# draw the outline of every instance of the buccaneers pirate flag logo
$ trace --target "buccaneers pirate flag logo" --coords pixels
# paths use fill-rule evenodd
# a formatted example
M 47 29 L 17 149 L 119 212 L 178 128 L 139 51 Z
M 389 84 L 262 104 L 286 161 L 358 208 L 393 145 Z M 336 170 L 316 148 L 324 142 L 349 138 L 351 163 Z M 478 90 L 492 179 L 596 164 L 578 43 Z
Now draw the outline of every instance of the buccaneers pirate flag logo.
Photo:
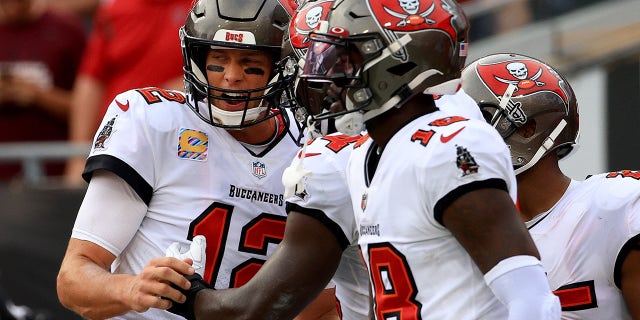
M 541 67 L 533 61 L 527 60 L 515 60 L 511 61 L 504 61 L 496 64 L 482 65 L 477 65 L 477 72 L 479 76 L 489 89 L 498 97 L 502 96 L 505 92 L 510 84 L 517 86 L 512 97 L 524 96 L 543 91 L 550 91 L 555 93 L 560 96 L 567 106 L 568 104 L 568 96 L 562 85 L 560 77 L 551 69 Z
M 309 33 L 315 29 L 321 21 L 327 20 L 331 5 L 334 0 L 325 0 L 327 1 L 310 2 L 299 10 L 292 19 L 292 23 L 289 24 L 289 35 L 291 44 L 294 49 L 300 53 L 310 45 Z
M 539 64 L 534 61 L 526 59 L 513 59 L 490 64 L 479 64 L 476 68 L 476 73 L 489 90 L 495 95 L 498 100 L 509 90 L 513 91 L 505 107 L 505 111 L 513 121 L 519 124 L 523 124 L 528 120 L 522 109 L 522 104 L 518 98 L 527 96 L 543 92 L 551 92 L 556 94 L 564 103 L 568 113 L 569 99 L 569 95 L 566 90 L 566 86 L 563 80 L 555 71 L 544 65 Z
M 395 32 L 412 32 L 431 29 L 446 33 L 454 41 L 458 38 L 455 30 L 452 25 L 460 13 L 456 12 L 456 5 L 449 0 L 367 0 L 367 5 L 381 28 L 390 42 L 395 41 L 398 37 Z M 393 55 L 404 62 L 408 59 L 406 52 L 402 50 Z
M 375 17 L 383 28 L 394 31 L 407 32 L 416 31 L 426 29 L 439 29 L 448 33 L 452 39 L 456 39 L 456 34 L 451 24 L 451 20 L 455 13 L 447 0 L 433 0 L 429 1 L 409 0 L 368 0 L 368 4 Z

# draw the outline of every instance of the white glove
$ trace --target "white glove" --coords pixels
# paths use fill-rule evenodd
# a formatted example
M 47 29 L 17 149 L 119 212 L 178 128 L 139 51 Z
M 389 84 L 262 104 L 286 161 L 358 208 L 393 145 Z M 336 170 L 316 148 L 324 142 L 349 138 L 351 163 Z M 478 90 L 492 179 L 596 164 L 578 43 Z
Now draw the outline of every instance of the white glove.
M 193 267 L 200 276 L 204 277 L 204 272 L 206 260 L 206 240 L 205 236 L 199 235 L 194 237 L 192 242 L 189 248 L 184 247 L 179 242 L 175 242 L 168 247 L 166 251 L 166 257 L 173 257 L 177 258 L 181 260 L 188 258 L 193 259 Z

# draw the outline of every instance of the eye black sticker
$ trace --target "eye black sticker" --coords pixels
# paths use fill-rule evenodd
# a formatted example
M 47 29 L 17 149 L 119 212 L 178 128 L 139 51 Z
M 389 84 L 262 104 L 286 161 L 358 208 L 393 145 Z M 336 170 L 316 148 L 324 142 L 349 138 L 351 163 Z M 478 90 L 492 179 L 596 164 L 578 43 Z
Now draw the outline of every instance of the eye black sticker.
M 243 71 L 247 74 L 264 75 L 265 73 L 265 71 L 263 69 L 259 68 L 251 67 L 253 68 L 248 68 Z
M 207 70 L 214 72 L 222 72 L 224 71 L 224 67 L 216 65 L 207 65 Z

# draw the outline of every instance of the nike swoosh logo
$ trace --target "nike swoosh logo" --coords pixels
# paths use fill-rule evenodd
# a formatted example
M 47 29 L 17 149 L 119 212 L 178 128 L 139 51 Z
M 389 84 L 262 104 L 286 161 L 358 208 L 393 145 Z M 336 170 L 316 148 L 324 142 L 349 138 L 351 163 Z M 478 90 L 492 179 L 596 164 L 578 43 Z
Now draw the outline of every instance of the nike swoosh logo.
M 447 136 L 443 135 L 443 133 L 440 137 L 440 141 L 443 143 L 446 143 L 450 141 L 452 139 L 463 130 L 467 127 L 463 127 L 453 133 Z
M 129 101 L 127 100 L 125 104 L 120 103 L 119 101 L 115 100 L 116 103 L 121 110 L 125 112 L 129 109 Z
M 305 156 L 305 158 L 321 155 L 321 153 L 306 153 Z M 298 158 L 301 158 L 302 156 L 302 151 L 300 151 L 298 155 Z

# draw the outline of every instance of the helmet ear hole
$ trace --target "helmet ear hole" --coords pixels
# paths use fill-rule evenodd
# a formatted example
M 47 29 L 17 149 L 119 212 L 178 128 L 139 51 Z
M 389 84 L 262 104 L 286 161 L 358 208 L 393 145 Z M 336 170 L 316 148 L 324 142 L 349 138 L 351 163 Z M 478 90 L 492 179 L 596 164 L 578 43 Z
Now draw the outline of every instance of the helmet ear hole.
M 398 76 L 402 76 L 417 66 L 418 65 L 414 62 L 410 61 L 408 62 L 396 65 L 387 69 L 388 72 L 394 75 Z
M 517 134 L 523 137 L 524 138 L 529 138 L 535 134 L 537 125 L 535 119 L 530 119 L 530 120 L 516 130 Z

